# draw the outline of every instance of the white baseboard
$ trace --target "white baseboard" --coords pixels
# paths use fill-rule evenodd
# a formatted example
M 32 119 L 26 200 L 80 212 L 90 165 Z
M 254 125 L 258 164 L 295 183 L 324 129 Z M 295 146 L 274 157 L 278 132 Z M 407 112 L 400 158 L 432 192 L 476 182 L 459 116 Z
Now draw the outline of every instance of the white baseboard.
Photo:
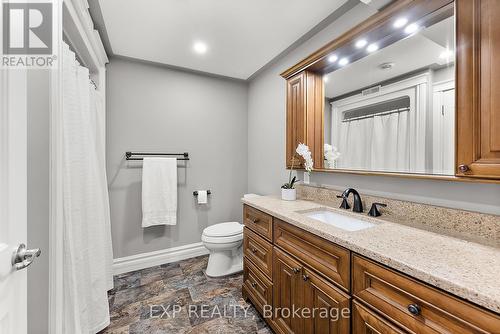
M 114 259 L 113 264 L 113 274 L 116 275 L 160 265 L 208 254 L 209 252 L 201 242 L 181 246 L 147 253 L 143 253 L 126 257 L 118 258 Z

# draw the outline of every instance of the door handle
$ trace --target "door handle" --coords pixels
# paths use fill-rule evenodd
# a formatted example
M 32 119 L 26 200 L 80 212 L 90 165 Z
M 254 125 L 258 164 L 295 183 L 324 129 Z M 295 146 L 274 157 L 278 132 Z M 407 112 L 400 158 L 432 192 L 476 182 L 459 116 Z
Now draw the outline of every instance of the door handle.
M 41 249 L 27 249 L 25 244 L 20 244 L 17 250 L 13 253 L 12 260 L 12 265 L 16 270 L 20 270 L 25 268 L 32 264 L 35 258 L 39 257 L 41 253 Z

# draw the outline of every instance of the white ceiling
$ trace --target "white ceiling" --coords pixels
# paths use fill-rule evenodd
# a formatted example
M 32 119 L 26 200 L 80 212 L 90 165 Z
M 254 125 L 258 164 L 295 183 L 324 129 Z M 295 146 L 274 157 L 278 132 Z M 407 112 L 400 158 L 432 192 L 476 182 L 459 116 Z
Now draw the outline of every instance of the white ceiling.
M 436 64 L 443 65 L 447 62 L 440 58 L 441 53 L 448 49 L 453 51 L 455 46 L 454 21 L 454 17 L 449 18 L 431 26 L 408 38 L 399 41 L 393 44 L 325 76 L 325 96 L 331 98 L 364 88 L 407 73 Z M 394 68 L 387 70 L 381 70 L 378 65 L 388 62 L 394 63 Z
M 346 2 L 346 0 L 167 0 L 99 0 L 110 44 L 114 54 L 242 79 L 246 79 L 279 54 Z M 201 55 L 193 52 L 194 41 L 204 41 L 208 47 L 206 54 Z

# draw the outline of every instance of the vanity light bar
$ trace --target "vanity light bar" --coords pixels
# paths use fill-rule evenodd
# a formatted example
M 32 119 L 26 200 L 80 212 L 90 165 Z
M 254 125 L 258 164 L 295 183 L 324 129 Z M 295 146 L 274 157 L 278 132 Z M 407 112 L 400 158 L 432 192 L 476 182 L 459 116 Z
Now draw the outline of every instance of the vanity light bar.
M 339 60 L 339 64 L 340 66 L 344 66 L 348 64 L 349 63 L 349 59 L 345 57 Z
M 439 8 L 428 14 L 422 16 L 417 12 L 413 12 L 406 16 L 397 16 L 388 20 L 375 29 L 365 32 L 361 35 L 355 37 L 352 41 L 340 45 L 336 48 L 331 50 L 323 59 L 314 63 L 309 66 L 309 70 L 326 74 L 337 70 L 350 63 L 353 63 L 366 56 L 379 50 L 389 46 L 403 39 L 413 35 L 428 26 L 445 19 L 454 15 L 454 4 L 449 4 Z M 344 58 L 349 59 L 347 64 L 345 60 L 341 62 Z M 284 74 L 287 75 L 285 70 Z
M 408 19 L 406 18 L 399 18 L 394 22 L 393 27 L 397 29 L 404 27 L 408 23 Z
M 332 63 L 336 62 L 338 60 L 338 56 L 334 54 L 330 56 L 329 55 L 328 60 L 331 64 Z

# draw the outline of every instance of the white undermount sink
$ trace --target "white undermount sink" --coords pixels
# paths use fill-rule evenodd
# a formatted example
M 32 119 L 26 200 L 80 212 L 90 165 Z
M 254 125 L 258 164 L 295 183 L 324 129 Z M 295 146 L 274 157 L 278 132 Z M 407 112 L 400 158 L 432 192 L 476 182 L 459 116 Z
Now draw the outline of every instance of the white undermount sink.
M 303 213 L 308 217 L 322 222 L 344 230 L 349 231 L 357 231 L 372 227 L 376 225 L 376 224 L 362 220 L 349 216 L 335 213 L 329 210 L 321 209 L 320 210 L 309 212 Z

